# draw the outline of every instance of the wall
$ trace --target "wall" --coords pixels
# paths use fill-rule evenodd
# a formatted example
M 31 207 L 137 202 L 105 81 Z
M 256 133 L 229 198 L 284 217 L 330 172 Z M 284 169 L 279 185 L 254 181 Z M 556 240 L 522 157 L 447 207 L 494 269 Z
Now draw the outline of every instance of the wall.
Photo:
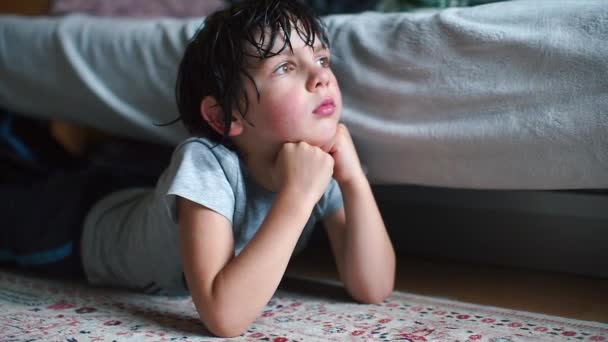
M 23 0 L 19 1 L 0 1 L 0 13 L 5 14 L 11 14 L 34 15 L 42 15 L 48 13 L 49 5 L 49 0 Z

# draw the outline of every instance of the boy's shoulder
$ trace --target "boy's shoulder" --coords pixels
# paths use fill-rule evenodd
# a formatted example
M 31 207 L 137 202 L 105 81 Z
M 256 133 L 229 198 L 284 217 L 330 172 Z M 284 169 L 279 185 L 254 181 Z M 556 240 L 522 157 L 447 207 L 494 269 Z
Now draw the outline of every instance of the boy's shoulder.
M 200 168 L 213 169 L 219 167 L 226 173 L 234 174 L 239 172 L 241 167 L 239 157 L 237 153 L 223 145 L 203 137 L 191 137 L 178 144 L 174 150 L 171 160 L 171 164 L 177 168 Z
M 223 160 L 224 159 L 239 159 L 238 154 L 234 151 L 219 143 L 215 142 L 203 137 L 190 137 L 179 143 L 174 150 L 173 155 L 193 154 L 202 155 L 212 155 Z

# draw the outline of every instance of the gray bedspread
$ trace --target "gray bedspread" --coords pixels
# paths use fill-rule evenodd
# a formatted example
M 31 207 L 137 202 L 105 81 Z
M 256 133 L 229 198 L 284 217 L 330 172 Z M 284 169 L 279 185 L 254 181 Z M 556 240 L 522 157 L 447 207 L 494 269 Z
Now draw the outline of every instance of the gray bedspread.
M 334 53 L 333 64 L 342 88 L 344 100 L 343 120 L 351 130 L 371 182 L 490 189 L 549 189 L 608 188 L 608 2 L 604 0 L 536 0 L 532 1 L 511 1 L 472 7 L 413 13 L 366 13 L 325 17 Z M 185 44 L 201 23 L 201 19 L 115 19 L 72 16 L 53 18 L 34 18 L 3 16 L 0 20 L 0 107 L 40 117 L 59 117 L 137 138 L 175 143 L 186 135 L 182 126 L 156 127 L 154 123 L 165 122 L 177 117 L 173 93 L 176 68 Z

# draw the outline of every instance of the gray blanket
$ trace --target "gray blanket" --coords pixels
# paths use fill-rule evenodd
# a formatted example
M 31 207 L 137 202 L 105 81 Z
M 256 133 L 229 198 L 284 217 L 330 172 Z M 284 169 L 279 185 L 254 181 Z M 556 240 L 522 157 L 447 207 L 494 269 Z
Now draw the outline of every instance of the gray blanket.
M 333 63 L 345 97 L 343 120 L 350 128 L 371 182 L 491 189 L 547 189 L 608 188 L 608 3 L 604 0 L 505 1 L 481 6 L 412 13 L 369 13 L 326 16 L 334 56 Z M 108 19 L 77 16 L 54 18 L 33 18 L 0 16 L 0 107 L 40 117 L 59 117 L 128 136 L 174 144 L 186 136 L 180 124 L 167 127 L 155 127 L 154 123 L 169 121 L 177 116 L 173 95 L 176 68 L 185 44 L 201 23 L 201 19 Z

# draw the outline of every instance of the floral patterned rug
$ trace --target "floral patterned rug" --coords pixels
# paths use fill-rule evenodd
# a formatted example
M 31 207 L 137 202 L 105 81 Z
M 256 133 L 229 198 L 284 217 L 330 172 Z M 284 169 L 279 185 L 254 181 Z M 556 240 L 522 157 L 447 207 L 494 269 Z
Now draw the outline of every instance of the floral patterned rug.
M 232 341 L 334 341 L 357 340 L 380 341 L 487 341 L 498 342 L 521 341 L 608 341 L 608 324 L 580 321 L 452 301 L 399 292 L 394 292 L 384 303 L 377 305 L 364 305 L 352 303 L 335 283 L 300 279 L 291 282 L 300 285 L 283 285 L 262 314 L 247 332 Z M 80 283 L 44 279 L 0 269 L 0 341 L 202 341 L 214 341 L 199 320 L 190 298 L 174 298 L 137 294 L 110 289 L 92 288 Z

